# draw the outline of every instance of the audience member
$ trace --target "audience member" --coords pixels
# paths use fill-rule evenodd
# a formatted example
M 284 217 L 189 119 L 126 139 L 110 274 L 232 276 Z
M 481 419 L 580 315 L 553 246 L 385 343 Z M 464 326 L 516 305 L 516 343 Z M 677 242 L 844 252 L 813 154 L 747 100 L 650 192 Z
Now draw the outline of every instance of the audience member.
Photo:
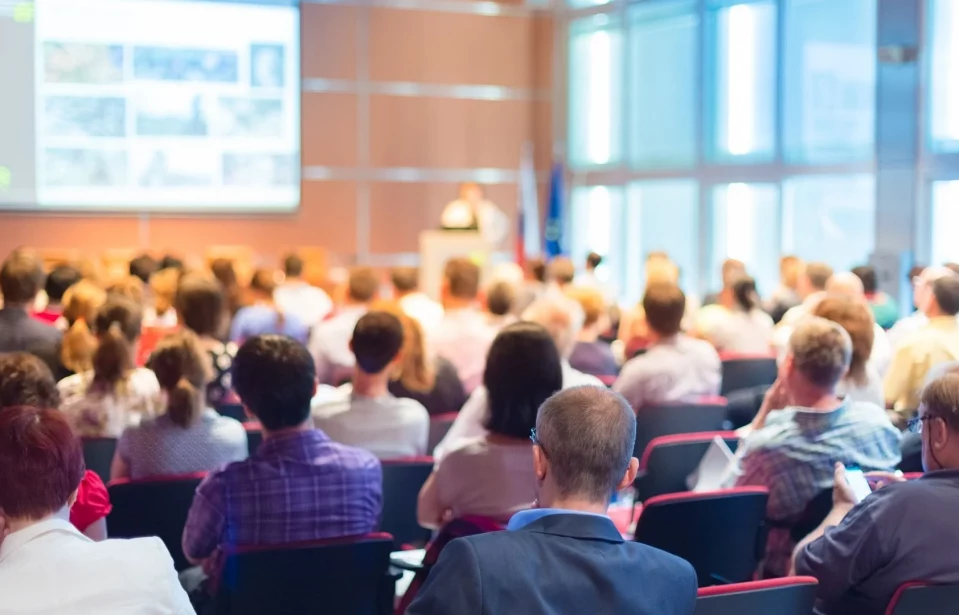
M 22 406 L 41 408 L 57 408 L 60 404 L 60 396 L 54 379 L 49 369 L 38 357 L 25 353 L 0 353 L 0 409 Z M 88 538 L 97 541 L 107 538 L 106 517 L 112 509 L 106 488 L 99 476 L 88 469 L 82 477 L 75 502 L 70 509 L 70 522 Z
M 812 315 L 837 323 L 849 334 L 852 345 L 852 354 L 849 370 L 837 386 L 836 391 L 837 396 L 851 402 L 867 402 L 880 407 L 885 407 L 882 386 L 882 379 L 876 370 L 869 362 L 875 333 L 872 313 L 864 303 L 843 295 L 827 295 L 813 310 Z
M 169 553 L 158 537 L 95 542 L 82 534 L 69 522 L 71 505 L 76 501 L 84 474 L 82 446 L 62 414 L 52 409 L 40 409 L 20 406 L 0 411 L 0 537 L 0 593 L 3 611 L 10 613 L 100 613 L 104 614 L 149 613 L 168 615 L 190 614 L 194 612 L 179 582 Z
M 259 335 L 272 334 L 286 335 L 305 345 L 310 334 L 310 329 L 298 315 L 286 312 L 274 302 L 274 293 L 276 286 L 274 279 L 274 272 L 264 269 L 257 269 L 252 277 L 249 288 L 249 292 L 252 302 L 238 311 L 231 322 L 230 340 L 238 344 L 249 338 Z
M 849 369 L 852 356 L 852 343 L 848 334 L 839 324 L 810 315 L 798 324 L 790 340 L 788 352 L 776 382 L 769 391 L 740 448 L 741 472 L 736 486 L 764 486 L 770 491 L 766 514 L 772 526 L 767 543 L 766 557 L 762 566 L 764 576 L 784 576 L 788 571 L 793 546 L 789 529 L 800 520 L 807 505 L 832 483 L 833 465 L 837 460 L 847 464 L 857 464 L 867 471 L 893 471 L 900 460 L 900 433 L 891 423 L 882 408 L 869 403 L 839 399 L 835 389 Z
M 143 321 L 144 326 L 165 329 L 176 327 L 178 323 L 174 304 L 176 291 L 179 279 L 182 274 L 182 268 L 169 267 L 160 270 L 151 276 L 149 284 L 150 294 L 152 298 L 152 305 L 145 306 Z
M 792 327 L 800 320 L 811 312 L 813 308 L 826 294 L 826 288 L 833 274 L 833 268 L 827 264 L 819 262 L 806 263 L 798 279 L 796 290 L 801 303 L 785 312 L 779 324 L 779 328 Z M 792 329 L 786 329 L 779 346 L 786 347 L 791 333 Z
M 29 313 L 37 296 L 44 284 L 45 279 L 41 263 L 38 258 L 24 251 L 14 251 L 6 259 L 0 268 L 0 293 L 3 297 L 3 306 L 0 310 L 0 352 L 28 352 L 41 358 L 57 377 L 65 374 L 59 358 L 62 333 L 54 327 L 30 317 Z
M 597 270 L 603 262 L 603 256 L 595 252 L 590 252 L 585 259 L 583 272 L 576 276 L 573 283 L 578 287 L 586 287 L 591 288 L 600 292 L 605 300 L 612 300 L 612 294 L 604 282 L 598 278 Z
M 107 295 L 101 288 L 86 280 L 82 280 L 72 286 L 64 293 L 61 317 L 66 328 L 60 348 L 60 360 L 64 370 L 71 374 L 87 372 L 93 368 L 92 359 L 97 347 L 97 340 L 90 330 L 90 326 L 94 323 L 97 313 L 106 300 Z
M 517 317 L 512 312 L 512 306 L 515 300 L 515 287 L 510 283 L 503 281 L 492 283 L 486 290 L 484 301 L 486 323 L 494 332 L 498 332 L 506 326 L 517 321 Z
M 354 357 L 348 346 L 354 329 L 361 316 L 367 313 L 369 304 L 377 297 L 380 281 L 375 271 L 367 267 L 356 267 L 349 272 L 345 302 L 333 317 L 319 324 L 314 330 L 310 339 L 309 348 L 316 364 L 317 373 L 321 383 L 338 385 L 350 378 L 354 364 Z
M 310 284 L 304 279 L 304 260 L 296 254 L 288 254 L 284 260 L 284 282 L 274 290 L 274 300 L 277 307 L 285 313 L 296 315 L 310 330 L 317 325 L 332 312 L 334 307 L 331 299 L 325 291 Z
M 955 566 L 954 549 L 959 548 L 959 529 L 951 518 L 952 506 L 959 506 L 959 375 L 949 375 L 930 384 L 923 392 L 918 416 L 911 420 L 910 427 L 921 435 L 923 465 L 928 472 L 918 480 L 906 481 L 895 475 L 871 476 L 876 491 L 858 504 L 847 482 L 845 468 L 837 463 L 833 492 L 833 509 L 817 530 L 799 544 L 795 553 L 795 571 L 818 578 L 818 610 L 825 615 L 860 613 L 867 615 L 883 615 L 897 587 L 911 580 L 933 584 L 959 584 L 959 568 Z
M 744 275 L 733 282 L 728 292 L 724 290 L 719 296 L 718 303 L 701 308 L 697 316 L 696 333 L 708 341 L 720 352 L 747 354 L 765 354 L 770 352 L 774 327 L 771 317 L 761 309 L 759 296 L 754 278 Z
M 34 312 L 33 316 L 43 322 L 54 325 L 61 319 L 63 307 L 63 297 L 66 291 L 82 279 L 80 272 L 74 267 L 67 265 L 61 265 L 54 268 L 47 277 L 44 288 L 47 300 L 46 305 L 42 311 Z
M 933 285 L 937 279 L 953 274 L 947 267 L 927 267 L 912 277 L 913 299 L 916 311 L 898 320 L 894 326 L 888 331 L 888 339 L 891 346 L 896 350 L 903 340 L 927 325 L 929 320 L 921 308 L 927 304 L 932 293 Z
M 899 316 L 897 302 L 889 295 L 879 290 L 876 269 L 869 265 L 854 267 L 851 272 L 861 280 L 867 302 L 877 324 L 885 330 L 890 329 L 896 322 Z
M 237 399 L 232 387 L 231 369 L 238 347 L 234 342 L 224 343 L 217 338 L 217 333 L 222 330 L 222 322 L 229 315 L 223 290 L 220 284 L 206 275 L 199 273 L 186 273 L 180 279 L 175 302 L 179 322 L 197 335 L 200 346 L 209 357 L 213 370 L 212 377 L 206 387 L 206 403 L 213 408 L 223 404 L 237 403 Z
M 804 266 L 802 260 L 793 255 L 787 255 L 780 258 L 780 285 L 770 296 L 765 303 L 765 310 L 769 313 L 776 325 L 781 321 L 788 310 L 800 304 L 801 300 L 798 290 L 799 279 Z
M 356 358 L 352 383 L 341 387 L 342 398 L 316 406 L 312 412 L 315 425 L 335 441 L 369 450 L 382 459 L 426 455 L 429 430 L 429 414 L 419 402 L 411 399 L 394 397 L 388 390 L 388 383 L 392 375 L 401 367 L 404 342 L 404 328 L 399 318 L 387 312 L 372 311 L 360 317 L 349 345 Z
M 918 409 L 919 397 L 929 370 L 936 364 L 959 360 L 959 322 L 956 317 L 959 312 L 959 275 L 952 274 L 938 278 L 932 285 L 932 292 L 924 297 L 924 305 L 919 307 L 929 320 L 923 328 L 904 338 L 896 350 L 891 367 L 884 380 L 884 396 L 887 404 L 907 419 Z
M 148 285 L 152 276 L 158 271 L 158 264 L 156 260 L 147 254 L 141 254 L 130 261 L 128 269 L 129 275 L 137 277 L 144 285 Z
M 419 321 L 405 313 L 397 301 L 373 303 L 372 309 L 388 312 L 399 318 L 403 326 L 403 347 L 398 367 L 388 385 L 389 391 L 393 396 L 415 400 L 424 406 L 430 415 L 436 415 L 459 411 L 466 400 L 466 394 L 455 367 L 446 358 L 430 355 L 427 350 L 425 335 Z
M 561 361 L 553 339 L 540 324 L 521 322 L 506 327 L 497 335 L 490 348 L 483 379 L 488 401 L 488 414 L 485 419 L 485 435 L 460 441 L 440 459 L 419 494 L 417 518 L 423 527 L 438 528 L 450 520 L 468 515 L 479 515 L 504 523 L 516 512 L 530 507 L 536 495 L 536 478 L 532 464 L 532 446 L 529 439 L 530 430 L 534 427 L 538 407 L 564 384 Z
M 429 336 L 428 340 L 432 352 L 446 358 L 454 364 L 467 393 L 471 393 L 480 383 L 488 349 L 496 332 L 486 324 L 484 315 L 478 308 L 480 269 L 476 264 L 464 258 L 455 258 L 448 261 L 445 266 L 441 294 L 445 315 L 439 326 Z
M 391 272 L 391 281 L 394 288 L 394 296 L 405 313 L 416 320 L 427 334 L 439 326 L 443 318 L 444 311 L 442 306 L 420 290 L 419 271 L 416 267 L 394 267 Z
M 689 337 L 680 331 L 685 309 L 685 295 L 675 284 L 657 282 L 648 287 L 642 303 L 648 328 L 647 337 L 649 345 L 645 353 L 628 361 L 623 367 L 613 389 L 623 395 L 637 412 L 644 406 L 668 403 L 692 402 L 701 397 L 718 394 L 721 382 L 721 361 L 715 349 L 707 342 Z
M 561 290 L 572 284 L 576 274 L 576 269 L 574 263 L 568 257 L 558 256 L 549 261 L 547 268 L 547 282 L 550 287 Z
M 617 340 L 623 344 L 626 351 L 626 358 L 630 358 L 637 350 L 646 348 L 650 342 L 648 338 L 648 325 L 641 300 L 634 308 L 623 313 L 618 328 Z M 647 255 L 644 271 L 645 279 L 644 294 L 652 285 L 665 284 L 678 286 L 680 274 L 678 266 L 670 260 L 666 252 L 652 252 Z M 698 308 L 695 300 L 685 297 L 685 309 L 681 329 L 686 330 L 691 328 Z
M 313 428 L 310 416 L 310 402 L 316 388 L 316 372 L 308 350 L 290 338 L 274 335 L 250 337 L 238 351 L 234 365 L 235 387 L 246 409 L 258 419 L 263 429 L 263 443 L 249 459 L 231 464 L 209 474 L 199 486 L 188 516 L 182 540 L 185 555 L 196 564 L 204 563 L 208 573 L 218 569 L 221 549 L 247 545 L 268 545 L 366 534 L 376 528 L 382 507 L 382 475 L 379 461 L 370 452 L 332 442 L 322 431 Z
M 167 254 L 162 257 L 158 264 L 158 269 L 161 271 L 165 269 L 169 269 L 184 270 L 184 263 L 180 258 L 170 254 Z
M 171 475 L 210 471 L 230 462 L 246 459 L 248 452 L 246 432 L 241 424 L 234 419 L 220 415 L 206 406 L 206 388 L 212 369 L 196 335 L 188 330 L 182 330 L 161 340 L 150 357 L 150 367 L 155 374 L 165 398 L 165 412 L 155 418 L 144 420 L 139 425 L 126 428 L 119 439 L 111 470 L 111 479 L 131 478 L 138 479 L 161 475 Z
M 114 281 L 106 287 L 107 297 L 120 297 L 126 299 L 136 305 L 142 310 L 148 303 L 152 303 L 152 298 L 148 302 L 143 284 L 140 279 L 134 276 L 126 276 Z
M 609 344 L 599 339 L 601 334 L 610 328 L 608 307 L 601 291 L 594 286 L 578 286 L 567 289 L 567 296 L 578 302 L 584 313 L 584 321 L 568 360 L 571 367 L 578 371 L 596 376 L 615 376 L 620 370 Z
M 632 455 L 636 434 L 636 419 L 627 402 L 613 392 L 593 387 L 580 387 L 555 394 L 540 407 L 536 417 L 532 457 L 537 495 L 537 508 L 516 513 L 509 521 L 508 530 L 455 539 L 447 545 L 407 613 L 411 615 L 490 613 L 630 613 L 636 615 L 689 615 L 696 602 L 697 576 L 689 562 L 640 543 L 625 540 L 605 513 L 615 493 L 633 484 L 639 463 Z
M 78 434 L 84 437 L 118 437 L 127 426 L 136 425 L 143 419 L 155 416 L 161 408 L 160 389 L 154 373 L 148 369 L 136 367 L 134 359 L 136 344 L 141 332 L 142 313 L 136 305 L 121 297 L 112 297 L 101 307 L 96 316 L 93 329 L 97 339 L 97 348 L 92 357 L 92 369 L 63 379 L 58 385 L 63 401 L 61 408 L 68 417 Z
M 526 308 L 545 294 L 546 288 L 546 265 L 545 260 L 538 258 L 530 258 L 526 260 L 523 267 L 524 275 L 524 283 L 517 289 L 517 293 L 512 310 L 514 315 L 519 316 L 524 312 Z
M 244 304 L 242 292 L 234 266 L 231 260 L 224 258 L 216 258 L 210 264 L 210 268 L 212 273 L 223 289 L 229 317 L 225 322 L 229 322 Z
M 728 258 L 722 264 L 721 270 L 722 282 L 722 288 L 719 292 L 708 294 L 703 300 L 702 307 L 723 303 L 727 305 L 732 304 L 732 288 L 735 281 L 747 275 L 745 264 L 741 261 L 736 259 Z M 723 301 L 724 294 L 727 298 Z

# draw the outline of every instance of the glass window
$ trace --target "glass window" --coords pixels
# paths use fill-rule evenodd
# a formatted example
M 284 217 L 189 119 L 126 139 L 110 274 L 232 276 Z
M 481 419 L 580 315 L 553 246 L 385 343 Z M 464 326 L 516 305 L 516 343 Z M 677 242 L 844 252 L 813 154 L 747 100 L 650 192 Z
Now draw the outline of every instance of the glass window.
M 654 251 L 665 251 L 680 269 L 680 283 L 686 293 L 694 292 L 697 288 L 699 279 L 698 194 L 698 183 L 694 180 L 661 180 L 637 182 L 630 185 L 624 227 L 626 233 L 624 258 L 625 280 L 622 296 L 628 302 L 635 302 L 641 298 L 645 285 L 645 261 L 648 254 Z
M 929 103 L 930 131 L 931 148 L 936 151 L 951 152 L 959 151 L 959 35 L 959 3 L 955 0 L 931 0 L 929 28 L 931 35 L 931 66 Z
M 942 181 L 932 183 L 932 224 L 931 235 L 932 245 L 931 264 L 940 265 L 949 262 L 959 262 L 959 244 L 956 240 L 956 230 L 959 226 L 959 181 Z
M 775 144 L 775 126 L 776 6 L 772 1 L 736 4 L 713 11 L 711 21 L 714 25 L 714 80 L 711 97 L 713 158 L 724 161 L 751 162 L 773 159 Z
M 693 166 L 696 162 L 697 66 L 698 49 L 697 36 L 699 20 L 694 2 L 641 5 L 629 9 L 631 69 L 630 82 L 631 146 L 633 166 L 645 168 Z
M 786 12 L 784 102 L 784 156 L 792 163 L 824 163 L 869 160 L 873 157 L 875 122 L 876 52 L 876 0 L 788 0 L 785 7 Z
M 620 110 L 621 91 L 622 34 L 619 28 L 613 26 L 609 15 L 601 14 L 573 22 L 570 27 L 569 70 L 569 157 L 571 164 L 579 166 L 603 165 L 621 160 L 621 144 L 618 136 L 622 125 Z
M 798 255 L 805 260 L 826 262 L 837 271 L 846 270 L 866 263 L 875 246 L 875 179 L 870 173 L 844 176 L 814 176 L 790 178 L 784 182 L 783 232 L 783 253 Z
M 623 206 L 623 189 L 618 187 L 614 188 L 603 186 L 585 186 L 572 189 L 571 197 L 572 208 L 568 232 L 571 258 L 578 264 L 584 262 L 588 252 L 595 252 L 606 257 L 596 276 L 606 284 L 612 293 L 618 294 L 623 285 L 624 277 L 624 260 L 622 224 Z
M 721 266 L 725 259 L 731 258 L 743 261 L 749 274 L 755 278 L 761 296 L 773 291 L 778 284 L 780 247 L 779 226 L 779 188 L 772 184 L 757 184 L 733 183 L 714 187 L 712 197 L 712 247 L 708 290 L 717 291 L 722 288 Z
M 567 0 L 567 5 L 571 8 L 575 9 L 582 8 L 586 8 L 606 4 L 611 0 Z M 548 9 L 550 6 L 550 2 L 545 2 L 544 7 Z

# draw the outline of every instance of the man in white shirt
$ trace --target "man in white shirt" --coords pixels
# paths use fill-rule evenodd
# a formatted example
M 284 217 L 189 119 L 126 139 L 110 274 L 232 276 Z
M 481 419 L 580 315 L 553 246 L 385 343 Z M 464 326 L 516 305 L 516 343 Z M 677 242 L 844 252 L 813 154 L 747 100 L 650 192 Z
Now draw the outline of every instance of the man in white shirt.
M 326 292 L 309 284 L 302 278 L 304 266 L 303 260 L 295 254 L 290 254 L 284 260 L 284 267 L 285 281 L 274 290 L 274 301 L 276 305 L 282 312 L 292 314 L 299 318 L 306 326 L 313 328 L 332 312 L 334 306 L 332 300 Z
M 439 326 L 429 335 L 428 342 L 432 352 L 447 359 L 454 365 L 467 393 L 471 393 L 482 381 L 487 352 L 496 332 L 487 324 L 485 316 L 478 306 L 480 270 L 476 264 L 465 258 L 453 258 L 446 263 L 441 291 L 441 296 L 445 315 Z
M 403 329 L 400 320 L 392 314 L 373 311 L 360 318 L 355 328 L 350 345 L 356 359 L 352 382 L 341 387 L 341 398 L 315 407 L 312 411 L 315 426 L 323 431 L 333 440 L 344 444 L 366 449 L 383 459 L 426 455 L 430 419 L 427 410 L 416 400 L 393 397 L 388 390 L 390 377 L 400 365 L 403 342 Z
M 353 330 L 361 316 L 367 312 L 369 304 L 375 299 L 378 293 L 380 280 L 373 269 L 366 267 L 358 267 L 350 270 L 346 301 L 332 318 L 321 323 L 315 328 L 309 342 L 309 349 L 315 361 L 317 376 L 320 383 L 338 385 L 350 378 L 355 361 L 349 345 Z
M 887 333 L 890 345 L 894 351 L 901 342 L 912 334 L 920 330 L 928 324 L 929 320 L 920 308 L 911 314 L 900 319 Z M 945 267 L 927 267 L 913 280 L 914 304 L 920 306 L 927 304 L 935 281 L 943 277 L 953 274 L 951 270 Z
M 442 214 L 441 223 L 443 229 L 458 230 L 479 230 L 485 241 L 492 247 L 499 247 L 508 236 L 510 223 L 506 215 L 491 202 L 485 199 L 481 187 L 475 183 L 469 182 L 461 185 L 458 199 L 447 204 Z
M 394 289 L 394 297 L 398 302 L 403 312 L 412 318 L 418 321 L 427 335 L 438 326 L 442 320 L 444 313 L 443 306 L 419 290 L 419 270 L 414 267 L 394 267 L 391 272 L 391 279 Z
M 699 397 L 717 395 L 720 389 L 722 370 L 720 358 L 712 345 L 705 341 L 691 338 L 680 332 L 685 310 L 685 296 L 679 286 L 666 282 L 649 284 L 642 302 L 648 328 L 647 339 L 651 342 L 645 353 L 628 361 L 623 367 L 613 389 L 623 395 L 637 412 L 645 406 L 695 401 Z

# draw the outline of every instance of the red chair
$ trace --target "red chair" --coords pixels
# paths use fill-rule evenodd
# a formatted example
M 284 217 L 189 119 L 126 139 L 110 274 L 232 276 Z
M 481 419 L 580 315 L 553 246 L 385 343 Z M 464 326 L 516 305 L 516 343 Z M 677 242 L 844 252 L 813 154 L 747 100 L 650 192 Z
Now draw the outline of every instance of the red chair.
M 774 384 L 778 374 L 778 367 L 775 355 L 767 354 L 754 355 L 730 353 L 722 353 L 720 357 L 722 361 L 722 381 L 720 395 L 726 395 L 731 392 L 766 385 Z
M 433 470 L 434 462 L 433 457 L 413 457 L 382 461 L 383 485 L 383 508 L 380 526 L 380 530 L 391 534 L 394 538 L 397 550 L 408 544 L 418 548 L 424 546 L 430 537 L 430 530 L 419 526 L 416 514 L 419 491 Z
M 108 534 L 111 538 L 129 538 L 149 536 L 158 536 L 170 551 L 176 570 L 182 570 L 190 566 L 183 553 L 181 543 L 183 531 L 196 489 L 205 476 L 206 472 L 191 474 L 153 477 L 148 479 L 132 480 L 124 479 L 111 482 L 107 486 L 113 508 L 107 518 Z
M 637 411 L 637 434 L 634 449 L 634 456 L 641 458 L 650 442 L 657 437 L 680 434 L 722 431 L 726 417 L 726 400 L 721 397 L 703 397 L 693 403 L 663 404 L 665 405 L 641 407 Z
M 396 576 L 390 573 L 390 555 L 394 542 L 389 534 L 377 533 L 363 536 L 302 542 L 284 545 L 240 547 L 226 554 L 215 600 L 215 612 L 219 615 L 295 615 L 321 612 L 326 615 L 387 615 L 393 612 Z
M 927 615 L 951 613 L 955 613 L 959 607 L 959 585 L 936 585 L 915 581 L 906 583 L 898 587 L 886 610 L 886 615 Z
M 818 582 L 814 577 L 789 577 L 784 578 L 699 588 L 694 615 L 739 615 L 746 614 L 813 615 Z
M 221 404 L 216 407 L 216 411 L 222 416 L 232 418 L 242 423 L 252 422 L 252 420 L 246 413 L 243 404 Z
M 597 377 L 604 385 L 608 387 L 612 387 L 615 383 L 618 377 L 619 376 L 613 375 L 597 375 Z
M 688 491 L 686 478 L 695 471 L 714 438 L 718 436 L 734 451 L 738 445 L 739 439 L 734 432 L 718 431 L 664 436 L 655 438 L 647 445 L 640 460 L 639 471 L 635 484 L 640 501 L 664 494 Z
M 430 416 L 430 421 L 427 451 L 431 456 L 435 448 L 442 440 L 449 430 L 458 415 L 457 411 Z
M 263 437 L 262 432 L 262 428 L 259 422 L 248 422 L 243 424 L 245 430 L 246 430 L 248 441 L 248 453 L 252 457 L 262 442 Z
M 110 472 L 117 445 L 117 438 L 102 437 L 104 438 L 82 438 L 82 445 L 84 460 L 87 469 L 92 471 L 100 476 L 101 480 L 105 483 L 110 480 Z
M 144 327 L 138 340 L 136 352 L 136 364 L 141 367 L 146 365 L 150 356 L 162 338 L 177 331 L 177 327 Z
M 700 587 L 741 582 L 751 580 L 765 551 L 767 533 L 764 523 L 769 490 L 761 487 L 740 488 L 700 493 L 689 492 L 663 495 L 649 499 L 644 504 L 637 523 L 634 540 L 669 552 L 690 562 L 696 570 Z

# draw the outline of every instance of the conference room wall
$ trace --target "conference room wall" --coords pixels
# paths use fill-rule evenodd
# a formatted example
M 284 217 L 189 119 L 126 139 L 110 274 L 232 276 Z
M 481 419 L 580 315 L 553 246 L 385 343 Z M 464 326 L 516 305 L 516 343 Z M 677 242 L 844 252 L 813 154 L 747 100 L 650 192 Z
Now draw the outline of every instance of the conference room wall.
M 458 182 L 476 180 L 486 184 L 488 196 L 510 214 L 516 211 L 521 151 L 524 143 L 532 143 L 541 180 L 550 163 L 553 134 L 552 104 L 553 17 L 510 2 L 495 4 L 471 0 L 377 0 L 373 3 L 346 1 L 302 4 L 302 205 L 296 213 L 277 215 L 58 214 L 26 212 L 0 212 L 0 256 L 23 244 L 47 250 L 69 248 L 92 254 L 108 249 L 139 249 L 202 256 L 210 246 L 246 244 L 267 264 L 288 247 L 314 245 L 328 247 L 334 263 L 366 262 L 376 264 L 415 260 L 420 230 L 435 227 L 443 204 L 455 197 Z

